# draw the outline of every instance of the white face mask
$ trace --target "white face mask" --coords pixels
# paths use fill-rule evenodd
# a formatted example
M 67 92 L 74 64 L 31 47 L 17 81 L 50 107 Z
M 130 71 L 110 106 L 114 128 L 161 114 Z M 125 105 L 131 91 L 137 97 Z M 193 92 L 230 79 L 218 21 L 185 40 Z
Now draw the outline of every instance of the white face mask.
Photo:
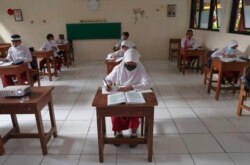
M 125 36 L 121 36 L 121 40 L 125 40 Z

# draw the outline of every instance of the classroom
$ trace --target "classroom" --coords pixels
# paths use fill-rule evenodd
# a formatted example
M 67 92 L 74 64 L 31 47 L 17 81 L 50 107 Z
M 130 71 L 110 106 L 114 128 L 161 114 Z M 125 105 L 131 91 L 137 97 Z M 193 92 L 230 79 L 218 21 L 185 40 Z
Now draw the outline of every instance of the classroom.
M 16 1 L 0 0 L 0 165 L 24 164 L 29 165 L 89 165 L 100 164 L 119 165 L 128 164 L 137 165 L 146 163 L 156 165 L 205 165 L 209 164 L 222 165 L 248 165 L 250 161 L 250 104 L 249 100 L 250 76 L 250 0 L 22 0 Z M 25 96 L 4 97 L 4 90 L 19 85 L 30 90 Z M 132 103 L 114 97 L 113 90 L 123 92 L 121 97 L 128 98 L 129 93 L 133 98 Z

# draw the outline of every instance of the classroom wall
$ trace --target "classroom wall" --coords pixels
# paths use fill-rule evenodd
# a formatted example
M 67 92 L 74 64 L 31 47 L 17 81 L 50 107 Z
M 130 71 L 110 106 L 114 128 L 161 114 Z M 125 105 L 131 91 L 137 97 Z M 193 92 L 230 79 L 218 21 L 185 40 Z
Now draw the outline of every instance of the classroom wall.
M 250 39 L 249 35 L 232 34 L 228 33 L 230 19 L 231 13 L 231 3 L 228 3 L 228 0 L 221 0 L 223 8 L 222 13 L 222 23 L 221 28 L 219 32 L 208 31 L 204 30 L 194 30 L 194 37 L 198 38 L 196 39 L 202 42 L 204 46 L 208 48 L 208 49 L 221 48 L 225 46 L 225 44 L 228 40 L 235 39 L 239 42 L 239 50 L 240 50 L 250 56 Z
M 60 33 L 66 34 L 66 23 L 78 23 L 82 20 L 87 19 L 105 19 L 109 22 L 122 22 L 122 31 L 129 31 L 131 35 L 130 39 L 135 42 L 144 59 L 166 59 L 168 55 L 168 42 L 169 38 L 179 38 L 183 37 L 189 24 L 190 6 L 190 0 L 114 0 L 99 0 L 100 4 L 99 10 L 95 12 L 90 11 L 87 4 L 87 0 L 22 0 L 16 1 L 4 0 L 0 0 L 0 42 L 9 42 L 9 36 L 14 33 L 18 33 L 22 36 L 23 42 L 28 47 L 33 46 L 38 50 L 42 44 L 48 32 L 53 33 L 56 37 Z M 209 49 L 220 48 L 224 46 L 226 41 L 231 39 L 235 39 L 239 41 L 239 49 L 250 55 L 249 36 L 245 35 L 231 34 L 227 33 L 230 19 L 231 5 L 227 0 L 221 0 L 223 8 L 222 13 L 222 23 L 220 32 L 215 32 L 203 30 L 194 30 L 194 37 L 206 47 Z M 111 45 L 115 44 L 115 40 L 78 40 L 74 42 L 75 55 L 77 60 L 94 59 L 102 59 L 111 49 Z M 15 22 L 14 17 L 7 14 L 9 8 L 17 9 L 18 8 L 22 9 L 24 20 L 23 22 Z M 166 4 L 177 4 L 177 10 L 176 17 L 166 17 Z M 134 20 L 133 8 L 140 8 L 145 11 L 143 16 L 137 14 L 138 21 Z M 30 21 L 34 21 L 33 25 Z
M 45 37 L 48 32 L 53 33 L 56 37 L 60 33 L 66 33 L 66 23 L 78 23 L 82 20 L 87 19 L 105 19 L 109 22 L 122 22 L 122 31 L 129 31 L 131 35 L 130 39 L 135 42 L 143 57 L 144 58 L 156 59 L 167 58 L 168 54 L 168 42 L 169 38 L 182 37 L 188 27 L 190 6 L 190 0 L 123 0 L 99 0 L 100 4 L 99 10 L 95 12 L 90 11 L 87 5 L 87 0 L 20 0 L 16 1 L 4 0 L 0 0 L 0 41 L 9 42 L 9 38 L 10 34 L 17 33 L 21 35 L 24 45 L 29 46 L 34 46 L 37 50 L 45 40 Z M 104 55 L 108 53 L 111 49 L 110 45 L 116 41 L 107 40 L 108 44 L 101 44 L 106 41 L 95 40 L 97 41 L 83 41 L 79 40 L 74 42 L 75 55 L 77 59 L 81 60 L 88 59 L 103 59 Z M 7 14 L 7 10 L 8 8 L 18 9 L 18 8 L 22 9 L 24 20 L 23 22 L 15 22 L 14 17 Z M 176 17 L 166 17 L 166 4 L 177 4 L 177 10 Z M 144 15 L 137 14 L 137 22 L 133 13 L 133 8 L 140 8 L 144 11 Z M 32 25 L 31 21 L 35 21 Z

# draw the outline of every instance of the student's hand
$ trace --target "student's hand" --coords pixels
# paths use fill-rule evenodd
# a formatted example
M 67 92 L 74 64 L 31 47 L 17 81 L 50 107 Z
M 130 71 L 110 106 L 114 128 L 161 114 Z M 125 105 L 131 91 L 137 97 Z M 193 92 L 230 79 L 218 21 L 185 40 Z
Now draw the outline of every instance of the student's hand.
M 234 58 L 238 57 L 234 54 L 228 56 L 231 58 Z
M 112 87 L 112 83 L 108 83 L 105 87 L 107 91 L 111 91 Z
M 133 88 L 130 84 L 130 86 L 125 86 L 119 87 L 118 91 L 124 92 L 128 91 L 133 90 Z
M 53 46 L 52 49 L 52 50 L 56 51 L 57 49 L 57 48 Z

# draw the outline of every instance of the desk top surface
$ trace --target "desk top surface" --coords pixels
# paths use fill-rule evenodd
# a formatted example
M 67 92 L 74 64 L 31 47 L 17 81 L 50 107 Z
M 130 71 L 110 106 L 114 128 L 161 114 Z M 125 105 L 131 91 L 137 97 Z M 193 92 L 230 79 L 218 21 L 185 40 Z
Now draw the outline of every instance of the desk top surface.
M 150 106 L 150 107 L 159 105 L 158 104 L 158 102 L 154 93 L 153 92 L 151 93 L 144 93 L 143 95 L 146 102 L 145 104 L 123 104 L 108 106 L 107 103 L 107 94 L 102 94 L 102 91 L 100 86 L 97 90 L 96 94 L 92 103 L 92 106 L 97 107 L 127 107 L 132 106 L 145 107 Z
M 31 87 L 31 92 L 25 96 L 21 97 L 0 97 L 0 106 L 2 105 L 11 104 L 15 104 L 19 103 L 28 104 L 36 103 L 40 101 L 42 99 L 49 93 L 53 90 L 54 87 L 52 86 L 48 86 L 46 87 Z M 25 97 L 27 98 L 25 99 L 21 99 Z

